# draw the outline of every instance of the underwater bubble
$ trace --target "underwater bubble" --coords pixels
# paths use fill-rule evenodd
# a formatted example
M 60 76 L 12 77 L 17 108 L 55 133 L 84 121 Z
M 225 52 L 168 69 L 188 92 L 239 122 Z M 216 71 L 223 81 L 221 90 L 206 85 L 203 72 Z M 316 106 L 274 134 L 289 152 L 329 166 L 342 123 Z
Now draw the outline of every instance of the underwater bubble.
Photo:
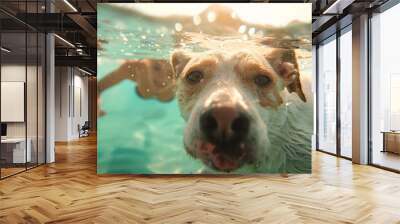
M 232 12 L 231 15 L 232 18 L 235 19 L 237 18 L 237 16 L 236 12 Z
M 251 27 L 248 32 L 249 35 L 252 36 L 255 34 L 255 30 L 256 31 L 254 27 Z
M 179 32 L 183 30 L 183 25 L 180 23 L 176 23 L 175 26 L 175 30 Z
M 193 173 L 203 173 L 204 168 L 199 168 L 198 170 Z
M 126 25 L 122 22 L 121 21 L 117 21 L 115 25 L 116 29 L 117 29 L 121 30 L 126 28 Z
M 161 29 L 162 32 L 167 32 L 168 30 L 169 29 L 165 26 L 162 26 Z
M 144 133 L 140 132 L 133 132 L 132 136 L 133 138 L 134 141 L 135 139 L 135 144 L 143 144 L 145 139 L 145 137 Z
M 245 33 L 247 29 L 247 26 L 245 25 L 241 25 L 239 28 L 238 32 L 241 33 Z
M 145 35 L 142 35 L 141 37 L 143 40 L 147 38 Z
M 193 24 L 197 26 L 201 24 L 201 20 L 202 21 L 200 16 L 198 15 L 197 15 L 193 17 Z
M 121 39 L 126 42 L 128 41 L 128 39 L 125 34 L 121 32 L 120 35 Z
M 211 23 L 215 21 L 216 19 L 216 13 L 212 11 L 210 11 L 207 16 L 208 21 Z

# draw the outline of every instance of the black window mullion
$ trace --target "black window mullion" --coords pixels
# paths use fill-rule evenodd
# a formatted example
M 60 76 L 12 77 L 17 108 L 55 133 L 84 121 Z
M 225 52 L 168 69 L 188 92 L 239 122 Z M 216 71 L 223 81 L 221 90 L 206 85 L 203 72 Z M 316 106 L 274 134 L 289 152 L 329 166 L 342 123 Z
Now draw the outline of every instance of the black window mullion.
M 318 151 L 319 147 L 319 44 L 317 44 L 316 47 L 315 53 L 316 57 L 315 62 L 316 66 L 315 71 L 315 87 L 316 95 L 315 93 L 316 98 L 315 103 L 316 101 L 316 111 L 315 109 L 316 117 L 316 126 L 315 124 L 316 132 L 316 148 Z
M 25 170 L 27 170 L 27 157 L 28 159 L 27 153 L 27 149 L 28 145 L 27 140 L 27 126 L 28 122 L 27 115 L 27 84 L 28 62 L 28 27 L 26 23 L 25 28 L 25 86 L 24 91 L 25 91 L 24 95 L 25 97 L 24 104 L 24 110 L 25 130 Z M 25 21 L 27 21 L 27 0 L 25 2 Z
M 368 65 L 367 74 L 367 105 L 368 110 L 367 113 L 367 118 L 368 122 L 367 127 L 367 132 L 368 138 L 367 136 L 368 146 L 367 144 L 368 152 L 367 159 L 368 164 L 373 164 L 373 155 L 372 134 L 372 82 L 371 84 L 372 78 L 372 66 L 371 62 L 372 50 L 372 31 L 371 27 L 372 13 L 370 10 L 368 13 L 368 19 L 367 24 L 368 22 L 367 39 L 368 52 L 367 55 L 367 67 Z
M 36 166 L 40 165 L 39 164 L 39 68 L 39 34 L 36 30 L 36 60 L 37 58 L 36 65 Z M 37 15 L 39 12 L 39 1 L 37 0 L 36 3 L 36 9 Z
M 341 157 L 341 110 L 340 106 L 341 100 L 340 94 L 341 74 L 341 67 L 340 60 L 341 62 L 340 55 L 340 39 L 341 33 L 339 27 L 337 28 L 336 37 L 336 152 L 337 156 Z
M 2 124 L 1 119 L 1 109 L 2 111 L 1 104 L 1 83 L 2 75 L 1 71 L 2 65 L 2 53 L 0 49 L 0 124 Z M 2 179 L 2 159 L 1 155 L 2 149 L 1 145 L 3 144 L 0 144 L 0 179 Z M 0 23 L 0 48 L 2 45 L 2 34 L 1 29 L 2 31 L 1 27 L 2 29 L 2 23 Z M 1 133 L 0 136 L 1 138 Z

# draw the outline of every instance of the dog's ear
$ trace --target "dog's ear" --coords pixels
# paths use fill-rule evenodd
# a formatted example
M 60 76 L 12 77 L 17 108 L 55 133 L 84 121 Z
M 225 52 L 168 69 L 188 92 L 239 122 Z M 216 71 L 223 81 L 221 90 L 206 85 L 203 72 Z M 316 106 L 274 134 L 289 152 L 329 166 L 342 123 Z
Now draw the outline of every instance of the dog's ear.
M 306 102 L 306 98 L 301 85 L 299 68 L 295 52 L 293 49 L 274 49 L 270 52 L 266 53 L 265 57 L 279 76 L 283 79 L 285 86 L 290 93 L 295 92 L 299 97 L 302 101 Z
M 172 53 L 171 60 L 171 64 L 175 74 L 175 77 L 179 77 L 180 73 L 181 73 L 191 57 L 188 53 L 182 50 L 176 50 Z

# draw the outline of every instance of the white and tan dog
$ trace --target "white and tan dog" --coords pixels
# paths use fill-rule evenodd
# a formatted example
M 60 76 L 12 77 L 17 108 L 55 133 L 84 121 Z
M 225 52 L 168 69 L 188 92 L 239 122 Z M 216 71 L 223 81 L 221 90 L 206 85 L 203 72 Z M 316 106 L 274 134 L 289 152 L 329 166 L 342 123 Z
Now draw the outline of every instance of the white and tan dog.
M 294 50 L 280 49 L 272 49 L 261 53 L 241 50 L 232 52 L 210 51 L 199 53 L 187 53 L 181 50 L 177 50 L 172 54 L 171 63 L 175 73 L 177 90 L 176 94 L 182 115 L 187 123 L 184 135 L 184 143 L 186 151 L 193 157 L 199 159 L 208 167 L 216 171 L 229 172 L 233 171 L 244 172 L 301 173 L 311 173 L 312 103 L 308 102 L 302 88 L 297 60 Z M 294 94 L 297 99 L 293 100 Z

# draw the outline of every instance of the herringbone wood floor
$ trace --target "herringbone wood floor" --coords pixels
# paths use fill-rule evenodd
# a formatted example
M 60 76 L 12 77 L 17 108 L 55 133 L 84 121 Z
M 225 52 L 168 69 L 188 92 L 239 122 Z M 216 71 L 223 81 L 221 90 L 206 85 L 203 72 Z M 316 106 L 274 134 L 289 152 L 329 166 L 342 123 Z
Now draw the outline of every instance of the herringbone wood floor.
M 40 167 L 7 179 L 0 181 L 0 223 L 173 223 L 382 223 L 400 223 L 400 175 L 375 168 L 366 166 L 353 165 L 348 161 L 318 152 L 313 153 L 313 175 L 292 175 L 287 178 L 269 175 L 212 177 L 208 176 L 96 176 L 96 139 L 91 137 L 67 144 L 58 144 L 56 148 L 57 163 Z

